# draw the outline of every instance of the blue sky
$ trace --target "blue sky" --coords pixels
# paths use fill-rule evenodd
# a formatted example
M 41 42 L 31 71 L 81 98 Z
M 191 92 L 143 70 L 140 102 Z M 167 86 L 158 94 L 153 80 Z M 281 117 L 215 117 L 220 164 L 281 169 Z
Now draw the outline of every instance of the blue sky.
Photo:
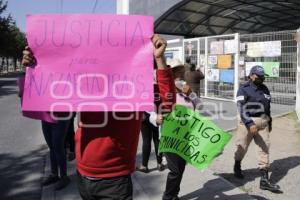
M 116 0 L 8 0 L 8 7 L 5 14 L 11 13 L 11 14 L 16 22 L 17 26 L 23 31 L 25 31 L 25 18 L 27 14 L 51 13 L 110 13 L 116 13 Z

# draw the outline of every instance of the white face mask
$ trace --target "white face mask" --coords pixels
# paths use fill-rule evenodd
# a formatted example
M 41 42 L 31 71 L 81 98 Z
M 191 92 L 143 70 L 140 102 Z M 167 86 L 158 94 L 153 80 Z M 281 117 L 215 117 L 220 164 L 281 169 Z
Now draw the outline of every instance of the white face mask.
M 175 80 L 175 84 L 176 88 L 177 88 L 182 91 L 183 88 L 186 83 L 185 81 L 181 80 Z

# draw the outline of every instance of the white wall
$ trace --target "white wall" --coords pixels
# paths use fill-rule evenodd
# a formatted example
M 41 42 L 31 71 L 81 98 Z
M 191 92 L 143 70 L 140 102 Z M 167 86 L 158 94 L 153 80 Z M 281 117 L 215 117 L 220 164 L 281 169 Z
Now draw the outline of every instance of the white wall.
M 117 0 L 117 14 L 129 14 L 129 0 Z

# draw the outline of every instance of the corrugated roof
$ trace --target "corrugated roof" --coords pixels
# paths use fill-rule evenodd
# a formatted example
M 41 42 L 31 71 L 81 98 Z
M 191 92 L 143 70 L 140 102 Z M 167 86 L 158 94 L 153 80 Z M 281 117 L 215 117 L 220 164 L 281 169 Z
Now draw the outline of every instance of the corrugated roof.
M 183 0 L 172 7 L 155 21 L 155 32 L 161 34 L 180 35 L 188 37 L 195 37 L 213 35 L 218 35 L 234 33 L 252 33 L 287 30 L 294 30 L 300 27 L 300 0 L 216 0 Z

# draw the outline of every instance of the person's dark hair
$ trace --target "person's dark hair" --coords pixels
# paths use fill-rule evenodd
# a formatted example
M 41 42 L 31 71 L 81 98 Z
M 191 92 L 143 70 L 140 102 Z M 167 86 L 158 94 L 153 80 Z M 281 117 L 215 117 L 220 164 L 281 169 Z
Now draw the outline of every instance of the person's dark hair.
M 190 56 L 186 57 L 186 61 L 185 59 L 186 63 L 190 64 L 191 60 Z
M 185 70 L 184 65 L 178 65 L 178 66 L 171 68 L 172 70 L 174 80 L 175 79 L 177 78 L 184 79 Z
M 190 71 L 195 71 L 196 70 L 196 66 L 193 62 L 190 67 Z

